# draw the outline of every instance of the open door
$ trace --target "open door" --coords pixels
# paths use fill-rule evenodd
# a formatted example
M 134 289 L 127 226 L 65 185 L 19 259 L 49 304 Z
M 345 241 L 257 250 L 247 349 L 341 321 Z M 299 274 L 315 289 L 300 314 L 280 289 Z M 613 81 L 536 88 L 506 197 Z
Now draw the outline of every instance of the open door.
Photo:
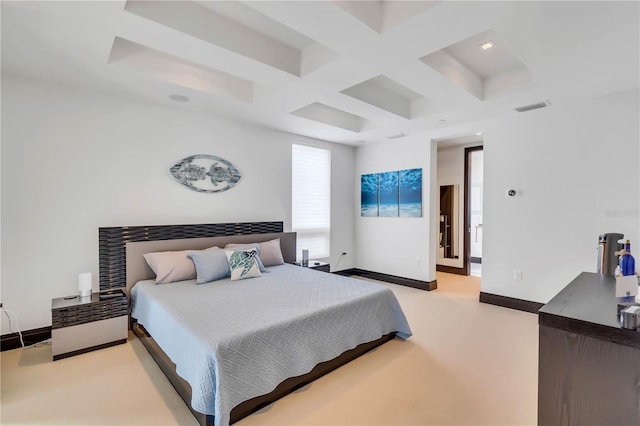
M 483 146 L 478 146 L 465 149 L 465 218 L 465 247 L 464 262 L 470 275 L 481 276 L 482 262 L 483 218 Z

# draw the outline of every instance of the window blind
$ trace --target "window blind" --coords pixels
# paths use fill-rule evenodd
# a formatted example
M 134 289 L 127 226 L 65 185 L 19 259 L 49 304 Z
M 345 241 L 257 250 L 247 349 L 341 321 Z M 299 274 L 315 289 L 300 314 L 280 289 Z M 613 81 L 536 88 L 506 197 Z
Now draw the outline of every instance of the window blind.
M 292 149 L 292 231 L 297 232 L 297 256 L 299 260 L 303 249 L 309 250 L 309 258 L 330 258 L 331 165 L 331 150 L 293 144 Z

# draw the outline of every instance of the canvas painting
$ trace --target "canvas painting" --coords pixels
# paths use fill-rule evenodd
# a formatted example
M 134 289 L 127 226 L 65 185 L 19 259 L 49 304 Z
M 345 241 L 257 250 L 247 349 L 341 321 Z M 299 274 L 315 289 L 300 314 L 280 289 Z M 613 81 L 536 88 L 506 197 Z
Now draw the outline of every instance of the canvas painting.
M 417 168 L 397 171 L 367 174 L 361 175 L 361 217 L 422 217 L 422 168 Z
M 422 217 L 422 168 L 415 169 L 403 170 L 399 172 L 399 217 Z
M 378 173 L 366 174 L 361 176 L 361 216 L 366 217 L 378 217 Z
M 398 217 L 399 213 L 399 194 L 398 171 L 379 173 L 379 212 L 378 216 L 383 217 Z

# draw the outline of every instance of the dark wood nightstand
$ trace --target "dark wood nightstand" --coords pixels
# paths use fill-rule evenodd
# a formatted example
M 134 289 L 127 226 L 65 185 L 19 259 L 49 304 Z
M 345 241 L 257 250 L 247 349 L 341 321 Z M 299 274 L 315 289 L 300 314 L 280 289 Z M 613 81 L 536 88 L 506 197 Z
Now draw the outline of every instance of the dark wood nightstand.
M 302 265 L 302 263 L 300 262 L 296 262 L 295 265 L 300 266 L 307 267 L 314 270 L 323 272 L 330 273 L 330 265 L 329 263 L 313 260 L 309 260 L 307 265 Z
M 64 297 L 52 299 L 52 352 L 54 361 L 60 359 L 114 345 L 126 343 L 128 334 L 128 298 L 123 290 L 118 289 L 107 292 L 94 293 L 89 297 L 84 298 L 76 297 L 72 298 Z

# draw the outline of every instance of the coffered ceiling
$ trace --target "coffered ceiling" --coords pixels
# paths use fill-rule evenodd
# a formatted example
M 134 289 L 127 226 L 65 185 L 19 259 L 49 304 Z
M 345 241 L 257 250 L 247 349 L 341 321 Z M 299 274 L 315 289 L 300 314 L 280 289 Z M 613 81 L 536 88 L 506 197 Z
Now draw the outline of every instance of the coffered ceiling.
M 516 114 L 515 108 L 540 103 L 554 105 L 639 87 L 640 2 L 518 1 L 268 1 L 1 1 L 2 73 L 30 76 L 49 81 L 223 116 L 265 127 L 341 143 L 354 144 L 385 140 L 389 143 L 408 135 L 499 115 Z

